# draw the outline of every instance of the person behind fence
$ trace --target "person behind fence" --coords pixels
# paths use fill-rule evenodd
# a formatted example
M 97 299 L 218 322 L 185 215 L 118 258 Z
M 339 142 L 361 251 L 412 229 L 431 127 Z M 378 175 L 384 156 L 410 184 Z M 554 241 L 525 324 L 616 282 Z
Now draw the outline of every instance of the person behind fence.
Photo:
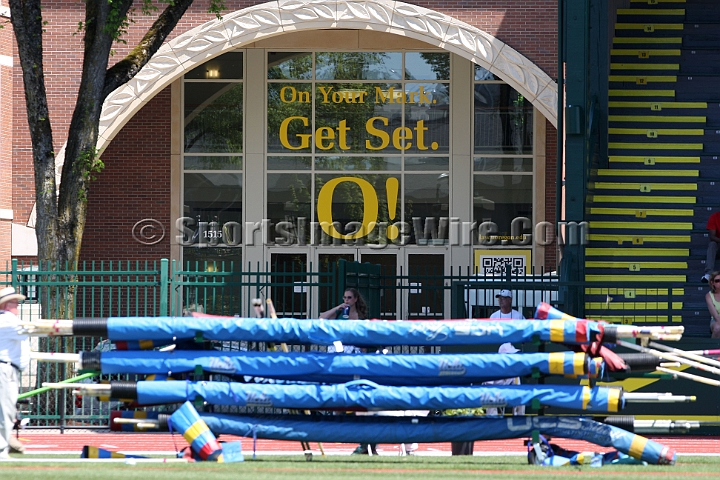
M 710 291 L 707 293 L 705 298 L 708 309 L 711 316 L 710 323 L 711 338 L 720 338 L 720 271 L 715 271 L 710 274 L 709 280 L 710 284 Z
M 507 289 L 503 289 L 495 296 L 498 300 L 500 309 L 492 314 L 490 318 L 495 319 L 525 320 L 525 318 L 520 312 L 512 308 L 512 292 Z M 490 385 L 520 385 L 520 377 L 516 377 L 486 382 L 483 384 Z M 520 351 L 510 343 L 504 343 L 498 348 L 498 353 L 516 353 Z M 487 408 L 486 414 L 491 415 L 504 414 L 504 408 L 499 410 L 496 408 Z M 513 415 L 524 415 L 525 411 L 525 406 L 519 406 L 513 408 Z
M 344 291 L 343 302 L 332 308 L 320 314 L 320 319 L 349 319 L 362 320 L 367 319 L 368 311 L 365 301 L 357 289 L 353 288 L 349 288 Z
M 9 447 L 12 433 L 16 420 L 20 373 L 28 367 L 30 360 L 30 348 L 28 335 L 24 335 L 18 314 L 18 302 L 25 300 L 25 296 L 17 293 L 13 287 L 7 287 L 0 290 L 0 460 L 9 458 Z
M 720 243 L 720 211 L 714 213 L 710 216 L 706 225 L 708 232 L 709 240 L 706 259 L 705 272 L 700 281 L 707 283 L 710 279 L 710 275 L 713 270 Z
M 492 314 L 491 313 L 490 319 L 503 319 L 522 320 L 526 318 L 518 311 L 512 308 L 512 292 L 507 289 L 503 289 L 495 296 L 498 300 L 500 309 Z
M 364 299 L 358 290 L 354 288 L 349 288 L 344 291 L 343 298 L 343 302 L 332 308 L 320 314 L 320 319 L 362 320 L 367 319 L 368 315 L 367 305 Z M 353 452 L 353 454 L 377 454 L 376 444 L 360 444 Z M 341 350 L 345 353 L 362 353 L 360 349 L 351 345 L 343 345 Z M 328 352 L 330 353 L 338 351 L 339 342 L 335 342 L 335 346 L 328 346 Z
M 343 302 L 332 308 L 320 314 L 321 319 L 358 320 L 366 320 L 368 316 L 368 310 L 366 302 L 358 290 L 354 288 L 349 288 L 344 291 Z M 360 348 L 350 345 L 343 345 L 337 340 L 333 345 L 328 347 L 328 353 L 332 353 L 342 351 L 345 353 L 363 353 Z

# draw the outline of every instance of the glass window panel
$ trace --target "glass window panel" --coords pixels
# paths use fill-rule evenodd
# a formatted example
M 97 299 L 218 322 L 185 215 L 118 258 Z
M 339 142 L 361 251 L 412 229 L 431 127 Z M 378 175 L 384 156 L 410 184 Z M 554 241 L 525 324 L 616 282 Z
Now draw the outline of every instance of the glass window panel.
M 474 171 L 479 172 L 496 172 L 500 171 L 507 172 L 527 172 L 531 173 L 533 170 L 533 162 L 532 158 L 506 158 L 484 157 L 474 157 Z
M 185 170 L 242 170 L 243 166 L 243 157 L 239 156 L 186 156 L 184 158 L 184 166 Z
M 308 80 L 312 78 L 312 53 L 304 52 L 268 52 L 268 79 Z
M 311 152 L 312 142 L 312 85 L 297 83 L 270 83 L 268 87 L 268 107 L 267 111 L 268 121 L 268 151 L 286 153 Z
M 267 166 L 268 170 L 310 170 L 312 166 L 312 157 L 280 156 L 271 156 L 267 158 Z
M 442 244 L 447 243 L 449 232 L 449 174 L 445 172 L 440 174 L 409 174 L 405 176 L 404 197 L 404 216 L 405 222 L 411 225 L 411 244 Z
M 199 248 L 193 247 L 187 247 L 183 249 L 183 265 L 188 271 L 213 272 L 211 271 L 224 272 L 242 272 L 242 253 L 238 245 L 238 248 L 229 249 L 220 247 Z M 203 288 L 196 288 L 192 286 L 185 288 L 186 292 L 191 290 L 191 297 L 197 294 L 203 299 L 203 293 L 209 293 L 213 290 L 208 289 L 202 293 Z M 221 291 L 218 287 L 214 292 L 216 295 Z M 233 314 L 238 312 L 228 313 L 226 314 Z
M 243 52 L 228 52 L 208 61 L 185 74 L 185 79 L 243 79 Z
M 475 65 L 475 69 L 474 80 L 477 81 L 503 81 L 498 77 L 492 73 L 488 70 L 478 65 Z
M 386 170 L 401 171 L 401 157 L 351 157 L 329 156 L 327 157 L 316 157 L 315 164 L 316 169 L 321 170 Z
M 270 241 L 277 244 L 286 245 L 308 244 L 310 240 L 311 202 L 311 174 L 307 173 L 289 174 L 281 174 L 273 173 L 267 175 L 267 214 L 271 224 L 271 229 L 269 237 Z
M 407 152 L 445 153 L 449 151 L 450 135 L 450 116 L 449 111 L 450 99 L 449 84 L 441 83 L 406 83 L 405 125 L 409 130 L 403 132 L 405 137 L 413 137 L 404 143 Z
M 398 80 L 402 78 L 402 54 L 398 52 L 328 52 L 324 53 L 318 52 L 316 56 L 316 79 L 321 80 Z
M 358 239 L 332 238 L 318 226 L 315 234 L 316 242 L 322 245 L 355 245 L 388 243 L 387 225 L 400 221 L 400 194 L 402 187 L 400 175 L 376 174 L 353 175 L 319 174 L 315 176 L 316 206 L 316 220 L 326 225 L 334 225 L 334 231 L 338 235 L 351 235 L 361 232 Z M 387 182 L 391 178 L 397 179 L 398 191 L 389 188 Z M 378 206 L 377 215 L 365 216 L 366 210 L 371 210 L 374 205 Z M 344 180 L 334 185 L 327 185 L 329 181 L 342 177 Z M 392 210 L 389 210 L 388 197 L 392 200 Z M 362 235 L 363 221 L 366 221 L 364 235 Z M 330 218 L 326 217 L 323 212 L 329 212 Z M 330 205 L 320 204 L 329 201 Z
M 450 57 L 449 53 L 435 52 L 407 52 L 405 55 L 405 79 L 412 80 L 449 80 L 450 76 Z
M 474 137 L 475 153 L 500 153 L 531 154 L 533 137 L 532 122 L 533 117 L 532 104 L 507 84 L 476 84 L 474 91 Z
M 316 153 L 329 153 L 342 152 L 346 153 L 385 152 L 399 153 L 392 140 L 393 131 L 402 125 L 402 104 L 396 101 L 402 97 L 402 87 L 398 84 L 368 84 L 349 83 L 347 84 L 316 84 L 316 129 L 314 141 Z
M 216 217 L 223 221 L 241 221 L 242 203 L 242 173 L 226 173 L 184 173 L 184 188 L 185 216 L 201 216 L 200 221 L 213 221 Z
M 243 146 L 243 83 L 207 82 L 199 83 L 186 81 L 184 99 L 184 151 L 194 153 L 222 153 L 226 152 L 241 153 Z
M 185 223 L 185 227 L 193 231 L 191 244 L 212 246 L 224 243 L 239 245 L 241 241 L 242 217 L 242 183 L 243 175 L 239 173 L 184 173 L 184 201 L 183 216 L 191 219 Z M 226 239 L 225 229 L 229 229 Z
M 445 171 L 449 170 L 449 157 L 405 157 L 405 170 L 408 171 Z
M 518 235 L 525 233 L 531 233 L 531 226 L 527 225 L 528 229 L 512 232 L 513 219 L 524 217 L 532 220 L 533 196 L 533 175 L 525 175 L 499 174 L 497 175 L 474 175 L 473 204 L 473 219 L 479 227 L 483 222 L 494 222 L 497 227 L 497 235 L 507 237 L 513 234 Z M 495 243 L 500 245 L 500 240 Z

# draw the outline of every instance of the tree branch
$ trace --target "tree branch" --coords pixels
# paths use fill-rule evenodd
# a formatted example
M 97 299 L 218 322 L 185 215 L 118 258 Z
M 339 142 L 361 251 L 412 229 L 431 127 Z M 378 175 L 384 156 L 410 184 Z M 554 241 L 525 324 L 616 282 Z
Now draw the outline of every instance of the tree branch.
M 177 0 L 169 4 L 149 29 L 143 38 L 133 50 L 124 58 L 107 71 L 102 101 L 113 91 L 133 78 L 151 58 L 162 45 L 167 37 L 173 30 L 188 8 L 194 0 Z

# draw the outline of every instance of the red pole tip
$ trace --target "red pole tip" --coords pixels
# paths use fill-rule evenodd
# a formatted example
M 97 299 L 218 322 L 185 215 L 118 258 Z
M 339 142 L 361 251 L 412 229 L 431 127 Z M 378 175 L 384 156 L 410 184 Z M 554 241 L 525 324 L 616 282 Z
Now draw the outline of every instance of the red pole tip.
M 538 305 L 538 306 L 536 310 L 535 317 L 538 319 L 543 319 L 543 320 L 548 318 L 548 314 L 552 306 L 547 303 L 543 302 Z
M 659 458 L 658 464 L 667 465 L 675 465 L 677 456 L 676 451 L 666 446 Z

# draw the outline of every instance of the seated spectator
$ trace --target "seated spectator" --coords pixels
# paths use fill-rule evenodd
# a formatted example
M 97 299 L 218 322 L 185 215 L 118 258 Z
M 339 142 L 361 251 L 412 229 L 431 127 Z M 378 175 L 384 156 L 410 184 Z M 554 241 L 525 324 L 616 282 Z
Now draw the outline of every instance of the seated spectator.
M 720 338 L 720 271 L 714 271 L 709 275 L 710 285 L 710 290 L 706 295 L 706 303 L 711 316 L 710 323 L 711 338 Z
M 707 283 L 710 279 L 710 272 L 714 271 L 714 266 L 720 242 L 718 235 L 720 231 L 720 211 L 712 214 L 708 220 L 706 227 L 709 233 L 709 239 L 705 269 L 705 272 L 701 279 L 702 282 Z

